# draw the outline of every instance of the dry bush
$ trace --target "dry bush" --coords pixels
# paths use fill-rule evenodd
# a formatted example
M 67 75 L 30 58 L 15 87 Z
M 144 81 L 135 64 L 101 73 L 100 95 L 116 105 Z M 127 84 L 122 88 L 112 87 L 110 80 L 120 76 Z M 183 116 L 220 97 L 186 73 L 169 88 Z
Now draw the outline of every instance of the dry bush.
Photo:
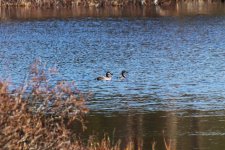
M 0 148 L 3 149 L 70 149 L 81 149 L 79 142 L 73 139 L 72 133 L 68 127 L 73 122 L 77 120 L 83 124 L 83 116 L 88 110 L 85 105 L 83 96 L 77 92 L 73 83 L 65 82 L 60 82 L 55 85 L 50 85 L 48 81 L 48 76 L 50 71 L 47 70 L 42 67 L 40 61 L 36 61 L 31 67 L 31 71 L 27 81 L 23 86 L 16 89 L 17 90 L 10 91 L 8 82 L 4 81 L 0 81 Z

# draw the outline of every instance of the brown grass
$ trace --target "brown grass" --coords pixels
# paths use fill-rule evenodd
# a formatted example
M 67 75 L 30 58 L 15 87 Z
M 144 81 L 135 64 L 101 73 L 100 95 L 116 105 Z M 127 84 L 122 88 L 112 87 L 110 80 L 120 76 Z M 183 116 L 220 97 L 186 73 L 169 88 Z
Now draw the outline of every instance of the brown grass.
M 98 7 L 96 8 L 103 7 L 117 7 L 134 6 L 151 5 L 153 4 L 153 0 L 1 0 L 1 6 L 13 6 L 32 7 L 50 8 L 67 7 L 65 8 L 72 7 L 82 6 L 85 7 Z M 166 1 L 170 1 L 172 0 L 168 0 Z
M 72 133 L 68 127 L 73 121 L 79 121 L 82 125 L 84 122 L 84 114 L 88 112 L 88 110 L 84 104 L 84 99 L 82 95 L 76 91 L 76 89 L 73 83 L 65 82 L 60 82 L 55 86 L 48 84 L 48 76 L 49 72 L 42 68 L 40 62 L 36 61 L 31 67 L 31 71 L 27 81 L 26 81 L 24 85 L 10 92 L 8 82 L 4 81 L 0 81 L 0 147 L 4 149 L 58 149 L 62 148 L 71 149 L 80 145 L 76 142 L 72 142 Z

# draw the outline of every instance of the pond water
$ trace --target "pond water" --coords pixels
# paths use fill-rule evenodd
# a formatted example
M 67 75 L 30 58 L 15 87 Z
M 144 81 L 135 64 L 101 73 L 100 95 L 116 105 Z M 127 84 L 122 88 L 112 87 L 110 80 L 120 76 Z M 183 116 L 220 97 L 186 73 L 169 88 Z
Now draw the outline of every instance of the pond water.
M 224 145 L 225 125 L 224 127 L 225 115 L 225 29 L 225 13 L 220 11 L 211 15 L 201 14 L 193 15 L 167 15 L 163 18 L 159 15 L 123 17 L 70 17 L 49 19 L 3 19 L 0 23 L 0 78 L 7 78 L 17 85 L 21 84 L 29 70 L 29 66 L 37 57 L 49 67 L 56 66 L 61 74 L 55 80 L 74 80 L 79 90 L 86 93 L 92 93 L 87 103 L 91 113 L 87 116 L 88 124 L 88 129 L 84 134 L 90 134 L 94 131 L 98 133 L 106 132 L 118 138 L 125 139 L 132 138 L 138 143 L 139 139 L 143 139 L 145 149 L 151 146 L 151 141 L 156 141 L 158 148 L 163 149 L 163 136 L 172 140 L 174 149 L 222 149 Z M 95 81 L 96 76 L 105 75 L 106 71 L 111 71 L 113 75 L 112 81 Z M 128 78 L 122 81 L 118 79 L 122 70 L 128 71 Z

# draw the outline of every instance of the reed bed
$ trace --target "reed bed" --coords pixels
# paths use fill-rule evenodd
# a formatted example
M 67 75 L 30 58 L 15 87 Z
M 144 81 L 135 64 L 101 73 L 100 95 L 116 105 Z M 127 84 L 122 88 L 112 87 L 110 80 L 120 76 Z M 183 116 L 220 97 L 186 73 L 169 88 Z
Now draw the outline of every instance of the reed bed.
M 1 0 L 0 6 L 13 6 L 32 7 L 51 8 L 62 7 L 66 8 L 71 7 L 83 6 L 84 7 L 98 7 L 96 8 L 102 7 L 100 8 L 107 7 L 117 7 L 136 6 L 148 6 L 153 5 L 153 0 Z M 163 2 L 166 1 L 176 1 L 174 0 L 159 0 Z

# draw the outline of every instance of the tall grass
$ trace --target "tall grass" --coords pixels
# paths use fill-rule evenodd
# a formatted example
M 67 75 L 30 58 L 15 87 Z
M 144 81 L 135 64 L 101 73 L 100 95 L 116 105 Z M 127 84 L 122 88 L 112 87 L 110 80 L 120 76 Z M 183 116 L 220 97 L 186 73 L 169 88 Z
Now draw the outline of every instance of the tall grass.
M 151 0 L 1 0 L 1 5 L 4 6 L 16 6 L 35 7 L 47 8 L 62 7 L 74 7 L 78 6 L 91 7 L 107 7 L 111 6 L 115 7 L 116 6 L 120 7 L 129 6 L 134 6 L 149 5 L 153 4 L 153 1 Z M 170 1 L 172 0 L 168 0 L 166 1 Z

